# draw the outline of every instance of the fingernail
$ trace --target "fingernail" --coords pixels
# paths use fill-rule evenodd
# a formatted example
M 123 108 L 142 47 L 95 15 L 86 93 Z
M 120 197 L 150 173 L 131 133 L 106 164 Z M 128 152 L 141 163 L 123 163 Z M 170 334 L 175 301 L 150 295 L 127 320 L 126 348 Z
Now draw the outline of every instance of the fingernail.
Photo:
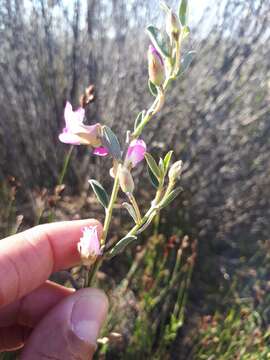
M 99 334 L 100 329 L 106 317 L 107 313 L 108 305 L 108 301 L 105 294 L 99 290 L 95 289 L 91 289 L 87 290 L 84 290 L 84 293 L 74 304 L 71 317 L 72 329 L 76 336 L 82 340 L 86 342 L 91 344 L 95 344 Z

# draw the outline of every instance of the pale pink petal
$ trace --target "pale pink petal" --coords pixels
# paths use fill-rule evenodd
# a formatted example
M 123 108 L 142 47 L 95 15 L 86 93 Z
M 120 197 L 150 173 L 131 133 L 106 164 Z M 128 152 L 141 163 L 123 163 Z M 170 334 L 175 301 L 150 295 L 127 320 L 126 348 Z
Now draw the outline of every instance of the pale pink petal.
M 103 254 L 102 253 L 100 247 L 100 243 L 99 241 L 96 227 L 86 227 L 82 229 L 83 233 L 83 235 L 77 245 L 77 248 L 80 254 L 83 264 L 89 266 L 93 264 L 96 260 L 98 256 Z
M 78 125 L 82 125 L 83 123 L 84 118 L 85 114 L 85 110 L 83 108 L 79 108 L 75 111 L 72 110 L 72 105 L 68 102 L 67 101 L 64 112 L 64 116 L 66 124 L 67 129 L 73 131 L 72 129 L 76 128 Z
M 68 132 L 62 131 L 64 132 L 59 135 L 59 140 L 64 143 L 67 144 L 76 145 L 80 145 L 80 142 L 78 136 L 74 134 Z
M 93 150 L 93 154 L 99 156 L 103 157 L 109 154 L 108 149 L 104 147 L 97 147 Z
M 146 146 L 145 141 L 137 139 L 139 140 L 134 140 L 131 142 L 127 152 L 126 161 L 129 165 L 130 163 L 132 167 L 134 167 L 140 162 L 144 159 L 144 157 L 146 150 Z
M 85 115 L 85 109 L 84 109 L 80 107 L 80 108 L 77 109 L 74 113 L 75 116 L 78 122 L 79 121 L 80 123 L 84 123 L 83 122 Z
M 67 128 L 68 127 L 69 127 L 70 122 L 72 122 L 73 116 L 73 112 L 71 102 L 70 104 L 67 100 L 64 112 L 64 116 Z
M 75 133 L 80 134 L 78 133 L 91 134 L 97 134 L 99 133 L 100 125 L 101 124 L 97 123 L 93 125 L 75 124 L 77 125 L 72 128 L 72 132 Z

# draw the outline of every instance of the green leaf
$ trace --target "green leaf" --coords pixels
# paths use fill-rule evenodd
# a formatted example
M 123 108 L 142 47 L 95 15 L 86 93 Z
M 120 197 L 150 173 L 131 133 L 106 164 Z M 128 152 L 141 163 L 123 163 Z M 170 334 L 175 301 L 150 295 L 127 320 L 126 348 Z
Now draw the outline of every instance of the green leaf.
M 165 11 L 165 12 L 169 12 L 170 10 L 170 8 L 165 1 L 161 1 L 160 4 L 161 9 Z
M 143 226 L 138 229 L 137 234 L 139 234 L 146 230 L 149 226 L 153 220 L 156 215 L 156 211 L 154 211 L 149 217 Z
M 106 191 L 103 187 L 97 180 L 91 179 L 87 182 L 89 182 L 97 198 L 102 205 L 105 209 L 108 207 L 109 201 L 109 197 Z
M 102 141 L 105 147 L 108 148 L 109 151 L 112 156 L 117 160 L 121 160 L 121 148 L 117 137 L 113 132 L 108 126 L 104 126 L 102 130 Z
M 164 163 L 162 158 L 160 158 L 159 162 L 159 166 L 162 178 L 163 176 L 164 178 L 165 168 Z
M 171 193 L 167 195 L 166 198 L 164 198 L 161 202 L 159 206 L 161 207 L 159 208 L 163 208 L 167 206 L 182 192 L 183 192 L 183 188 L 181 187 L 179 187 L 175 189 L 170 192 Z
M 122 207 L 123 207 L 127 210 L 134 221 L 136 224 L 138 220 L 136 214 L 136 213 L 132 205 L 126 202 L 125 201 L 122 205 Z
M 182 75 L 187 71 L 191 64 L 194 58 L 194 56 L 196 53 L 195 51 L 191 51 L 187 53 L 182 57 L 181 63 L 179 71 L 177 75 L 177 77 L 181 76 Z
M 190 33 L 190 28 L 188 26 L 184 26 L 182 30 L 183 34 L 182 35 L 183 39 L 187 38 Z
M 139 126 L 145 115 L 145 110 L 144 110 L 140 112 L 137 117 L 134 124 L 134 132 L 138 126 Z
M 130 244 L 138 238 L 135 236 L 131 235 L 123 238 L 106 254 L 106 257 L 110 259 L 111 258 L 119 254 Z
M 148 81 L 148 85 L 150 93 L 155 97 L 158 95 L 158 90 L 155 84 L 152 83 L 150 79 Z
M 166 155 L 163 161 L 165 170 L 165 176 L 168 170 L 170 165 L 171 159 L 173 152 L 174 151 L 169 151 Z
M 156 189 L 159 187 L 159 181 L 153 173 L 151 169 L 148 166 L 147 168 L 149 177 L 152 184 Z
M 188 0 L 182 0 L 179 6 L 179 18 L 182 25 L 183 26 L 187 25 L 188 17 Z
M 171 57 L 171 50 L 170 41 L 168 36 L 166 33 L 162 33 L 159 29 L 151 25 L 146 28 L 146 29 L 151 41 L 156 49 L 164 56 L 167 57 Z
M 145 153 L 145 158 L 149 167 L 150 168 L 157 179 L 160 179 L 161 173 L 161 172 L 154 158 L 153 158 L 151 154 L 147 153 Z

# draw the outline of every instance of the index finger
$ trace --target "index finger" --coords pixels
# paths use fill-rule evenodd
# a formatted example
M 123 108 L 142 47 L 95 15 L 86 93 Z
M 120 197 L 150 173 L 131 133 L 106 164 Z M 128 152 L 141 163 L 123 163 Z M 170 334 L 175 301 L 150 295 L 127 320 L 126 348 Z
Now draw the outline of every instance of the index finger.
M 9 237 L 0 241 L 0 307 L 8 304 L 32 291 L 46 281 L 52 272 L 71 267 L 80 262 L 80 258 L 77 249 L 77 244 L 81 235 L 82 228 L 86 226 L 98 226 L 98 233 L 101 234 L 102 228 L 98 221 L 93 219 L 89 220 L 82 220 L 41 225 L 15 235 Z

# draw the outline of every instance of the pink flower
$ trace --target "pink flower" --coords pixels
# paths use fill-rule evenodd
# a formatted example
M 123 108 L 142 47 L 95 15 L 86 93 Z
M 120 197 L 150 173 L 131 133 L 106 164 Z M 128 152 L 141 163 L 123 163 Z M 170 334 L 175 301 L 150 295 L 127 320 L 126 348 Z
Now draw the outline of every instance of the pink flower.
M 146 145 L 144 141 L 139 139 L 136 139 L 131 142 L 127 151 L 127 153 L 125 161 L 126 166 L 129 167 L 133 168 L 140 162 L 144 159 L 144 157 L 146 150 Z
M 100 243 L 98 237 L 97 231 L 97 227 L 95 226 L 90 226 L 88 227 L 84 227 L 83 230 L 83 236 L 81 237 L 79 242 L 77 246 L 79 253 L 80 253 L 83 264 L 88 266 L 93 264 L 98 256 L 102 255 L 102 253 L 100 249 Z
M 59 136 L 59 140 L 64 143 L 68 144 L 77 145 L 89 145 L 95 148 L 94 153 L 95 154 L 100 156 L 104 156 L 108 154 L 108 150 L 102 147 L 101 146 L 101 126 L 99 123 L 89 126 L 83 124 L 85 114 L 85 110 L 81 107 L 74 111 L 72 109 L 72 105 L 67 101 L 64 113 L 65 123 L 65 127 L 62 132 Z
M 133 168 L 140 162 L 144 159 L 144 157 L 146 150 L 146 145 L 144 141 L 139 139 L 136 139 L 131 142 L 128 148 L 126 156 L 124 163 L 124 167 L 129 170 Z M 110 169 L 110 177 L 115 178 L 117 171 L 118 167 L 118 163 L 114 163 L 114 167 Z

